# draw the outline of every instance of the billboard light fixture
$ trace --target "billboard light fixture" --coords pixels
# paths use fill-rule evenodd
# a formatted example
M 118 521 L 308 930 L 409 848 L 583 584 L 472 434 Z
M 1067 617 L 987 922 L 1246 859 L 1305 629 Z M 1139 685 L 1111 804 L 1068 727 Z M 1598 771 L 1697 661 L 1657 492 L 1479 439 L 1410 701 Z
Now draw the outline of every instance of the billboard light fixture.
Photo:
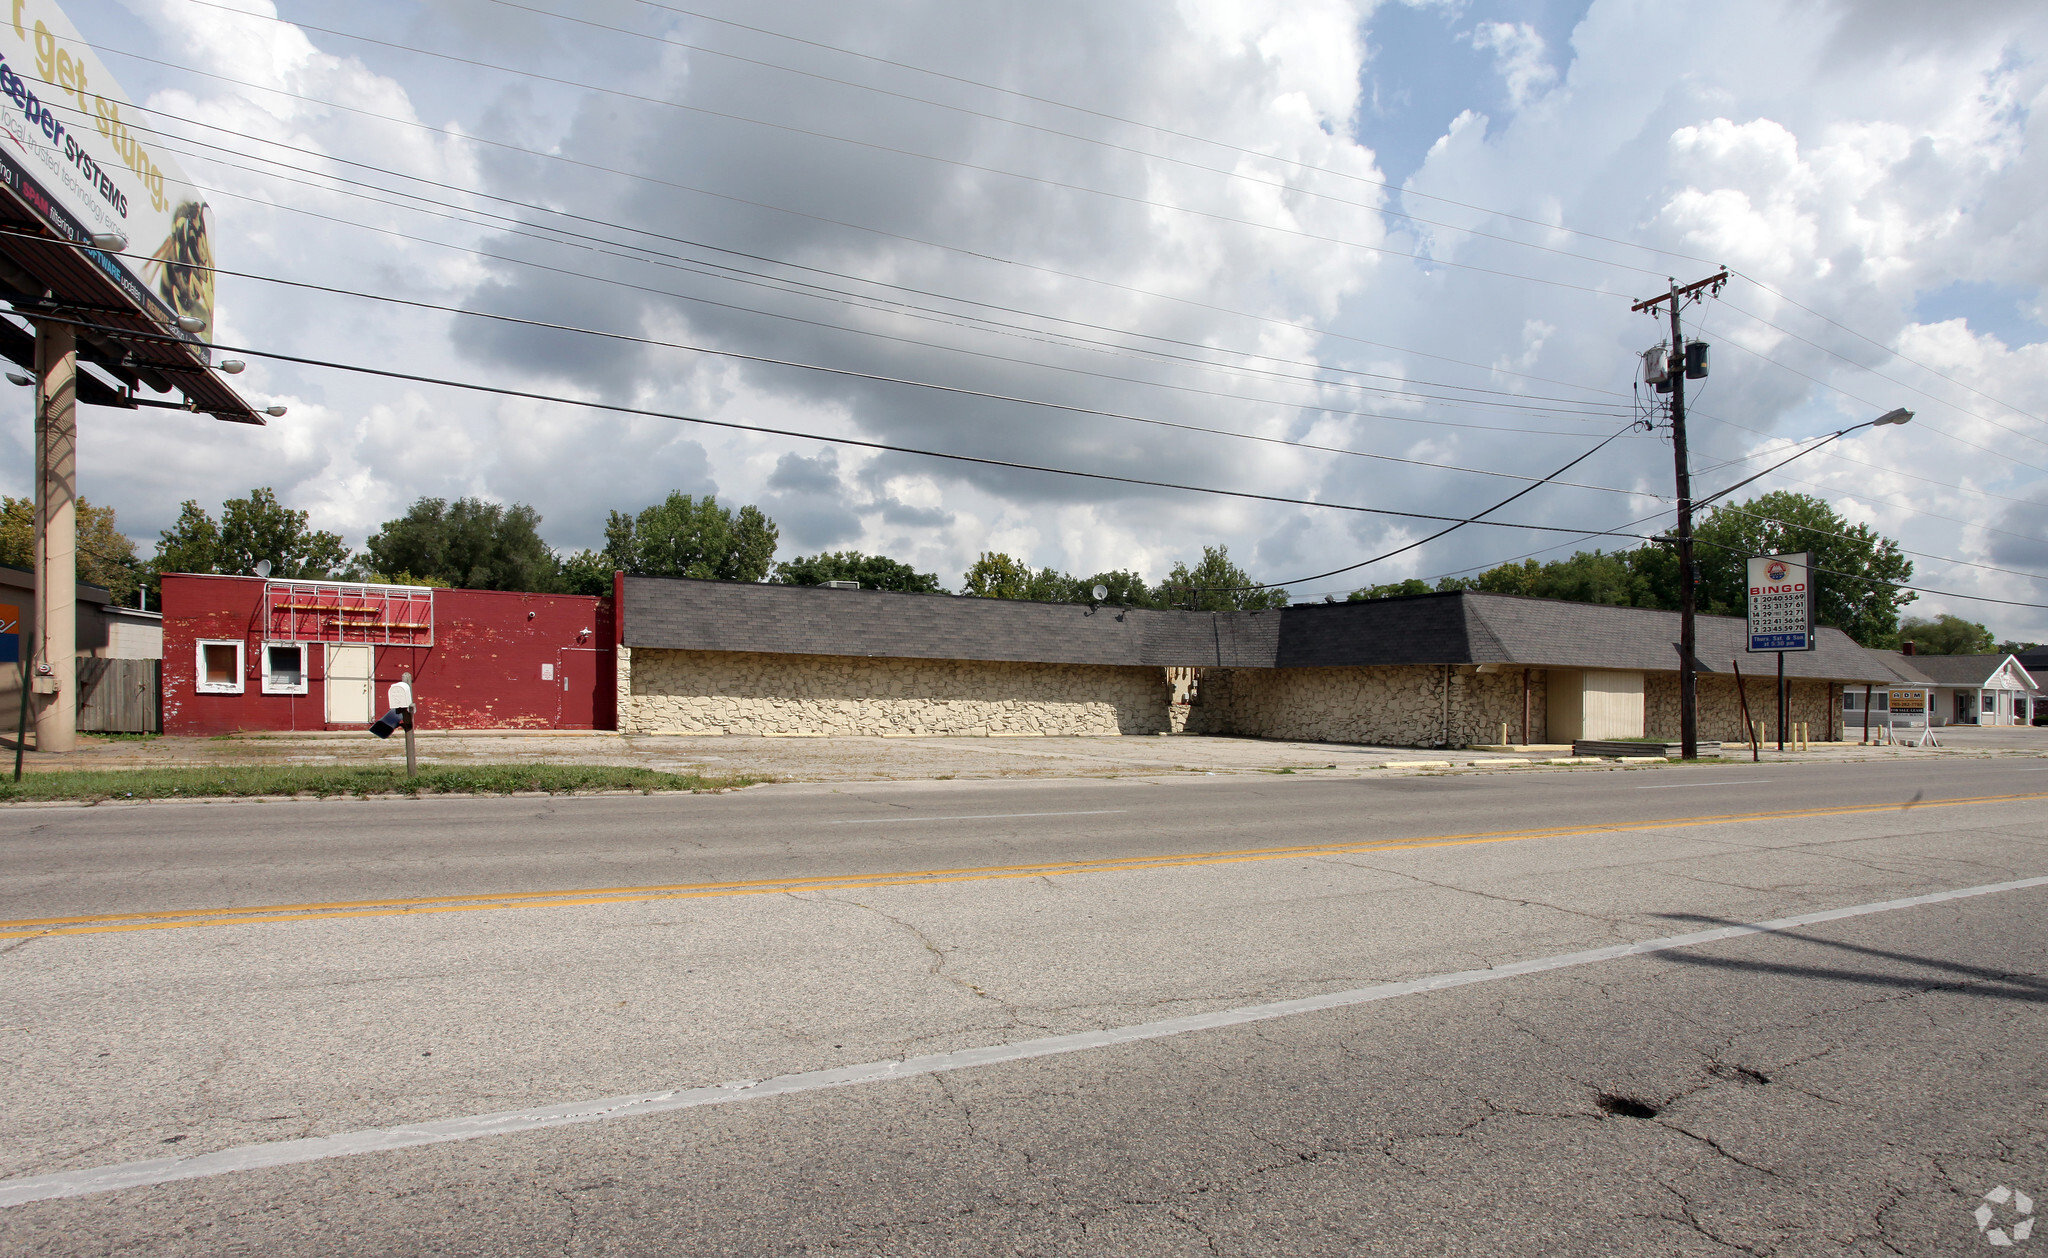
M 204 331 L 207 325 L 204 319 L 191 315 L 179 315 L 175 321 L 179 328 L 189 333 L 198 333 Z
M 26 387 L 33 383 L 32 378 L 19 372 L 8 372 L 5 377 L 9 382 L 19 386 Z
M 248 367 L 245 361 L 237 359 L 228 359 L 220 362 L 217 366 L 222 373 L 230 375 L 240 374 Z
M 92 244 L 99 249 L 112 252 L 125 252 L 128 246 L 128 240 L 125 234 L 117 231 L 93 233 L 91 237 Z
M 287 408 L 283 405 L 272 405 L 264 408 L 263 413 L 272 417 L 283 417 L 287 412 Z

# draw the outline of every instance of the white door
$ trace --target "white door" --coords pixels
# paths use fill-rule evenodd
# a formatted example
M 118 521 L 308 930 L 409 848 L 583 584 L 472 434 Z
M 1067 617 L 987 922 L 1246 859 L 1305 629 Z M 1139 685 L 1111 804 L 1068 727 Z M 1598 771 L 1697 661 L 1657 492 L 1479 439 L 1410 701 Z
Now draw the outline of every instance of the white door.
M 329 645 L 327 649 L 325 692 L 326 721 L 331 724 L 369 724 L 375 719 L 372 710 L 372 679 L 373 647 L 366 645 Z

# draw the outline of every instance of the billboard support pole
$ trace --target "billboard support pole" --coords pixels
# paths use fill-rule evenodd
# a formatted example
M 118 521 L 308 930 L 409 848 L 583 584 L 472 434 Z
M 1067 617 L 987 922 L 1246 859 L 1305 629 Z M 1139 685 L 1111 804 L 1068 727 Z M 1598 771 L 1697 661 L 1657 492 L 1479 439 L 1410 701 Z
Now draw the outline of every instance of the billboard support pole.
M 36 323 L 36 411 L 35 580 L 36 627 L 31 685 L 35 693 L 34 720 L 39 752 L 69 753 L 76 744 L 76 351 L 74 331 L 67 323 Z

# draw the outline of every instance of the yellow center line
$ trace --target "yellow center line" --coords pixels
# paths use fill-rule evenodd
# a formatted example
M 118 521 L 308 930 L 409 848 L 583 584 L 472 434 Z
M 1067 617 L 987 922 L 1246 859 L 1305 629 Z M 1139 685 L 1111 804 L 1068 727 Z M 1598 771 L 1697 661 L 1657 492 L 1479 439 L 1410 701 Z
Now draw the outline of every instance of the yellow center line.
M 1918 801 L 1910 805 L 1884 803 L 1553 826 L 1525 829 L 1204 852 L 879 873 L 625 887 L 437 896 L 9 920 L 0 922 L 0 939 L 175 929 L 179 928 L 530 908 L 553 908 L 935 884 L 1183 868 L 1317 856 L 1349 855 L 1580 836 L 1890 812 L 1911 808 L 1942 808 L 2048 799 L 2047 792 Z

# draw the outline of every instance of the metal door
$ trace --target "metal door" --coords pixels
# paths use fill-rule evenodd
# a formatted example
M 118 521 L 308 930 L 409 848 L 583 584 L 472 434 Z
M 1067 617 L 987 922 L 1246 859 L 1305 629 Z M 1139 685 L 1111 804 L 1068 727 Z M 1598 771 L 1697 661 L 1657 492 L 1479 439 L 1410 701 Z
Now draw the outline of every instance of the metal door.
M 330 644 L 327 648 L 325 674 L 325 720 L 331 724 L 354 724 L 367 725 L 374 720 L 372 697 L 373 647 L 366 645 L 346 645 Z
M 556 672 L 560 685 L 560 703 L 555 724 L 557 728 L 589 729 L 596 727 L 599 651 L 587 648 L 564 648 L 559 650 Z

